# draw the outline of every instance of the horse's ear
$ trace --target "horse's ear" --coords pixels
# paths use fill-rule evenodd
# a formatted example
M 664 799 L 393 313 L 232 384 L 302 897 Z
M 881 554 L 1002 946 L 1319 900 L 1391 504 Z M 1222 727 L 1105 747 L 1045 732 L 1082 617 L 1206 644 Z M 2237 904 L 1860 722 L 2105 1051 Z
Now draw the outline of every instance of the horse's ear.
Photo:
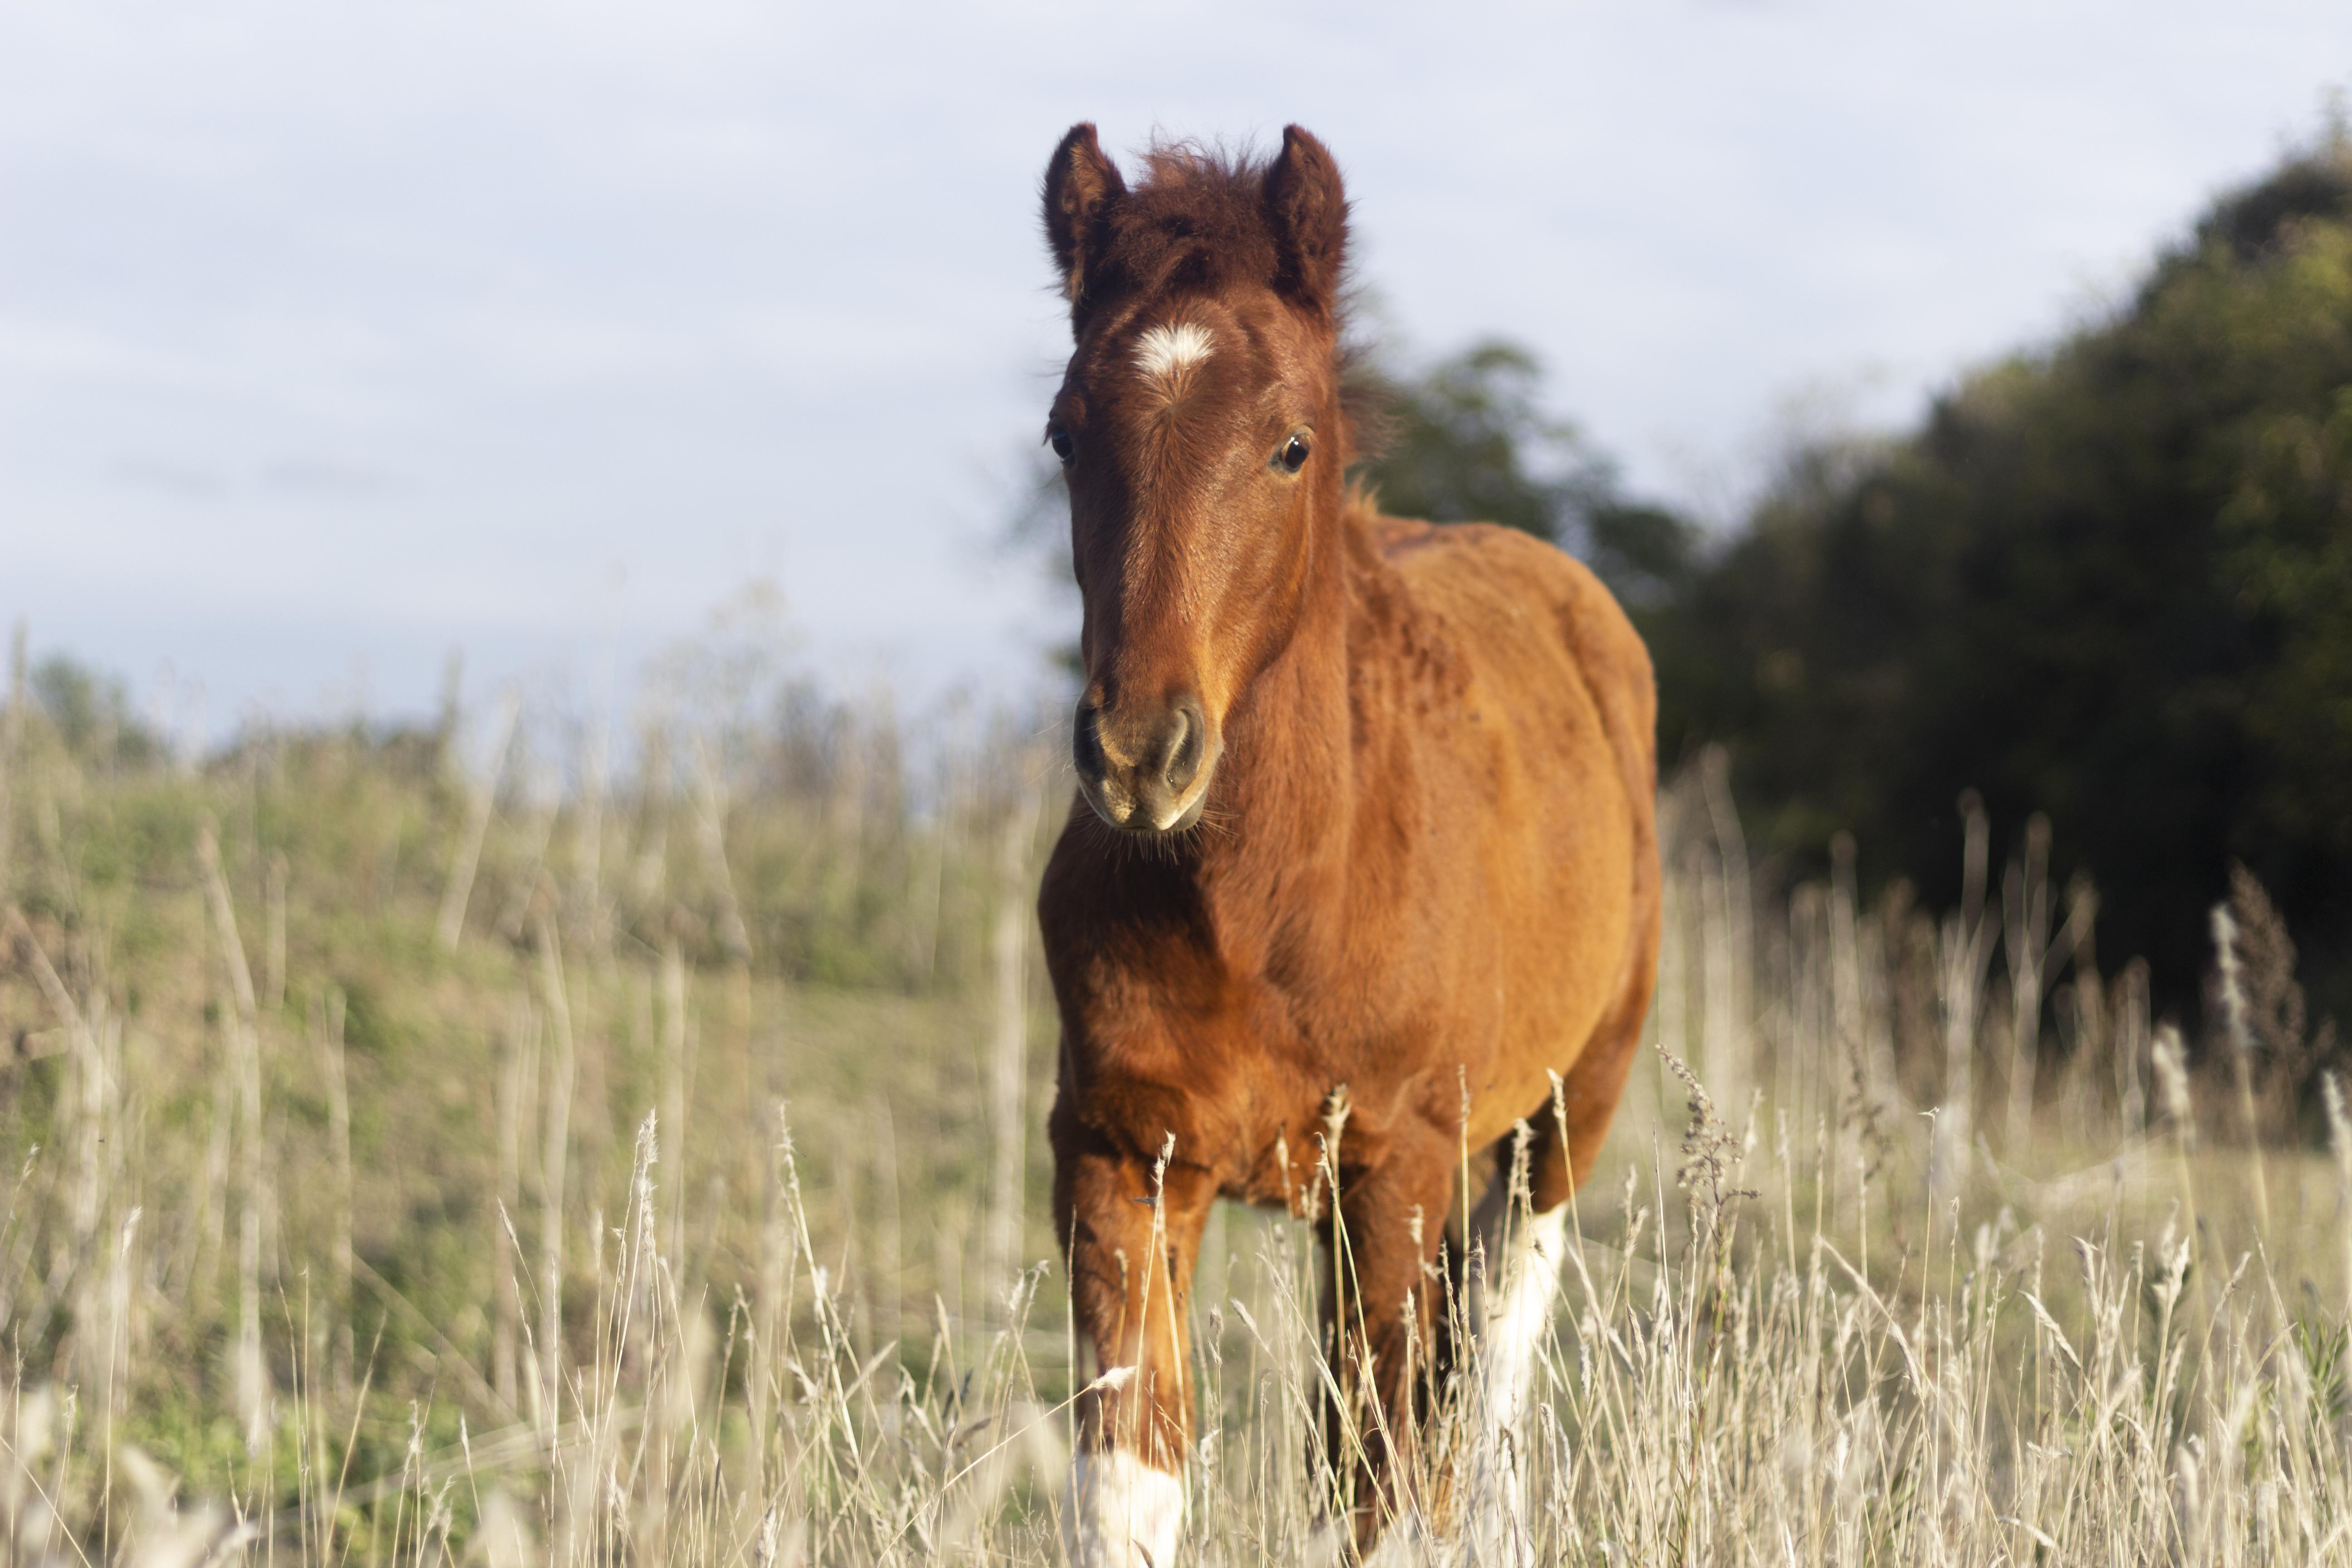
M 1282 148 L 1265 176 L 1263 198 L 1266 220 L 1276 242 L 1277 260 L 1276 288 L 1316 313 L 1328 317 L 1336 312 L 1347 237 L 1347 204 L 1338 166 L 1322 142 L 1296 124 L 1286 127 Z
M 1099 259 L 1101 220 L 1111 205 L 1126 194 L 1126 186 L 1118 168 L 1102 153 L 1093 122 L 1081 122 L 1072 127 L 1055 149 L 1045 173 L 1043 204 L 1045 227 L 1056 264 L 1063 275 L 1065 292 L 1075 309 L 1083 295 L 1088 264 Z

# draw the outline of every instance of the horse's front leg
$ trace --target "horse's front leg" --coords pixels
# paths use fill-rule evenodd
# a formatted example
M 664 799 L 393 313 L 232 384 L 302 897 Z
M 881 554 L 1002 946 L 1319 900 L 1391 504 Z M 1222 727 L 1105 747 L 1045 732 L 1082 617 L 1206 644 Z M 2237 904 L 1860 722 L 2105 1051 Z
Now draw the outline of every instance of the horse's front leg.
M 1454 1188 L 1454 1174 L 1438 1152 L 1425 1159 L 1395 1157 L 1342 1184 L 1337 1227 L 1327 1231 L 1330 1276 L 1324 1289 L 1327 1342 L 1332 1348 L 1337 1399 L 1327 1399 L 1325 1445 L 1359 1550 L 1366 1552 L 1389 1525 L 1417 1511 L 1423 1428 L 1432 1411 L 1438 1348 L 1432 1330 L 1444 1308 L 1444 1287 L 1434 1263 Z
M 1076 1336 L 1093 1351 L 1093 1379 L 1076 1401 L 1078 1436 L 1063 1527 L 1072 1561 L 1083 1568 L 1172 1568 L 1184 1514 L 1184 1472 L 1193 1398 L 1187 1368 L 1189 1290 L 1202 1229 L 1216 1194 L 1213 1179 L 1201 1169 L 1139 1156 L 1079 1121 L 1064 1100 L 1050 1126 L 1056 1162 L 1054 1210 L 1067 1263 Z

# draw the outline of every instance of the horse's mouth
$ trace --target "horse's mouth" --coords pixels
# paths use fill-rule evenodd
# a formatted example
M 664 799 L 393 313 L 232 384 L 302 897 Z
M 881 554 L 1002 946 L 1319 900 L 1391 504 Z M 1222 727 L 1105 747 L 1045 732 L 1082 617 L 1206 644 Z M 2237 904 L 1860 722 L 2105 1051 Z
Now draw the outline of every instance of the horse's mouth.
M 1097 781 L 1080 780 L 1081 792 L 1097 818 L 1106 826 L 1126 836 L 1147 839 L 1178 835 L 1194 826 L 1203 816 L 1210 781 L 1204 773 L 1185 798 L 1155 810 L 1159 803 L 1139 798 L 1108 776 Z

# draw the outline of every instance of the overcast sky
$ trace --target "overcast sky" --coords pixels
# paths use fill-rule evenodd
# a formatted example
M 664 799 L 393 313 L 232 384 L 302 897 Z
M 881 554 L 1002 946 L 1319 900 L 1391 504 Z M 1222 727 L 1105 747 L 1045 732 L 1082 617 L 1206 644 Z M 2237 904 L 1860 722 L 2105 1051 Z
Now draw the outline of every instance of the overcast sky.
M 1433 353 L 1491 331 L 1539 353 L 1555 399 L 1646 491 L 1727 518 L 1790 419 L 1898 424 L 1968 364 L 2043 338 L 2115 297 L 2209 197 L 2311 135 L 2352 63 L 2344 4 L 1635 4 L 1470 6 L 717 4 L 0 1 L 0 615 L 176 702 L 212 732 L 247 714 L 421 710 L 453 646 L 479 684 L 510 676 L 592 696 L 758 578 L 782 589 L 809 667 L 847 684 L 884 677 L 918 700 L 962 683 L 996 694 L 1031 683 L 1055 611 L 1029 574 L 992 550 L 1066 341 L 1034 216 L 1038 172 L 1062 130 L 1091 117 L 1116 150 L 1164 132 L 1269 142 L 1296 119 L 1335 150 L 1355 202 L 1360 270 L 1409 347 Z

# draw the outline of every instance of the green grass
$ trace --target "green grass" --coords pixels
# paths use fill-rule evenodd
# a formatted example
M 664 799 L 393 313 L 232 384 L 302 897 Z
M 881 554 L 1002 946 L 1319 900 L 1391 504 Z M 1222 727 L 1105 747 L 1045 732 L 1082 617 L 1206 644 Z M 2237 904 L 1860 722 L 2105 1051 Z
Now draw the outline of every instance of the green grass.
M 572 753 L 525 743 L 502 770 L 454 949 L 437 932 L 478 805 L 460 734 L 265 733 L 193 771 L 119 766 L 30 722 L 7 761 L 0 1032 L 0 1563 L 839 1563 L 1055 1561 L 1072 1349 L 1044 1201 L 1053 1025 L 1036 962 L 998 968 L 998 922 L 1017 920 L 1063 805 L 1058 774 L 1017 729 L 984 730 L 919 778 L 893 724 L 803 701 L 772 721 L 646 743 L 634 777 L 599 794 Z M 1522 1456 L 1536 1561 L 1591 1563 L 2231 1563 L 2352 1560 L 2346 1436 L 2347 1169 L 2318 1147 L 2246 1144 L 2232 1079 L 2207 1065 L 2168 1102 L 2128 978 L 2053 973 L 2048 1058 L 2033 1094 L 2013 1102 L 2008 957 L 1978 973 L 1938 969 L 1943 931 L 1899 905 L 1863 912 L 1834 887 L 1754 896 L 1716 776 L 1699 773 L 1664 797 L 1672 896 L 1654 1046 L 1576 1212 L 1579 1243 Z M 1204 1562 L 1297 1561 L 1313 1552 L 1330 1493 L 1311 1444 L 1318 1360 L 1308 1238 L 1281 1219 L 1227 1207 L 1213 1223 L 1195 1297 L 1203 1434 L 1187 1551 Z M 1025 1096 L 1013 1123 L 990 1110 L 1008 994 Z M 1720 1108 L 1694 1129 L 1665 1056 L 1691 1063 Z M 209 829 L 235 936 L 217 919 L 200 845 Z M 1017 1132 L 1017 1192 L 992 1176 Z

